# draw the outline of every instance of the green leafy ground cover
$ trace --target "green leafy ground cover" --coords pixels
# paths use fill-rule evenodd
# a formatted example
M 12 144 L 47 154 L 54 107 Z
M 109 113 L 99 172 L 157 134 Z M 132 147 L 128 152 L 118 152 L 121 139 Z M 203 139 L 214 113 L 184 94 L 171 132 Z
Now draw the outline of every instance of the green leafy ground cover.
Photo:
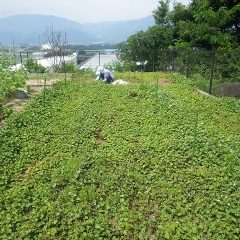
M 198 94 L 189 85 L 176 83 L 157 85 L 156 82 L 162 82 L 163 75 L 147 74 L 131 76 L 133 84 L 126 86 L 114 86 L 93 83 L 90 78 L 75 76 L 75 80 L 66 84 L 59 83 L 52 89 L 46 91 L 45 105 L 43 95 L 34 99 L 24 112 L 12 115 L 0 131 L 0 239 L 217 239 L 239 239 L 240 217 L 239 167 L 240 149 L 240 102 L 233 99 L 211 99 Z M 123 78 L 130 75 L 126 73 L 121 75 Z

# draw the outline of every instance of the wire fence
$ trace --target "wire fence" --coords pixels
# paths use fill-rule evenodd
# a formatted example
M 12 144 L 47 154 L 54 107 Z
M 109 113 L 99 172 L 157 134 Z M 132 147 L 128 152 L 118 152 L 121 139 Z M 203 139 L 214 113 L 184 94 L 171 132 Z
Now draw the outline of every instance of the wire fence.
M 200 89 L 209 93 L 210 94 L 216 94 L 218 90 L 222 85 L 231 83 L 234 89 L 237 84 L 240 84 L 240 51 L 223 51 L 193 50 L 159 50 L 157 51 L 150 51 L 144 55 L 138 56 L 130 56 L 129 64 L 124 64 L 128 66 L 118 68 L 114 69 L 117 71 L 142 72 L 177 72 L 182 74 Z M 61 56 L 44 57 L 41 53 L 27 52 L 21 52 L 15 55 L 15 63 L 19 65 L 25 65 L 31 59 L 35 60 L 38 64 L 48 68 L 52 65 L 56 64 L 60 64 L 61 66 L 50 72 L 71 73 L 79 69 L 82 70 L 95 70 L 98 66 L 111 65 L 116 66 L 116 61 L 118 60 L 116 52 L 95 51 L 87 52 L 87 51 L 83 54 L 70 55 L 63 52 Z M 31 69 L 31 73 L 39 74 L 39 78 L 45 78 L 41 75 L 44 70 L 38 67 L 35 69 Z M 69 65 L 70 62 L 74 62 L 74 66 Z M 239 92 L 240 86 L 234 90 Z
M 128 68 L 132 71 L 147 71 L 154 72 L 158 71 L 167 72 L 178 72 L 184 75 L 189 79 L 199 88 L 209 93 L 210 94 L 214 94 L 215 89 L 216 89 L 223 84 L 230 83 L 236 83 L 240 85 L 240 57 L 240 51 L 219 51 L 197 50 L 161 50 L 157 51 L 150 52 L 144 57 L 140 57 L 141 61 L 137 60 L 135 56 L 133 56 L 133 64 Z M 240 86 L 239 87 L 239 92 L 240 90 Z
M 45 53 L 45 54 L 41 52 L 33 52 L 29 51 L 21 52 L 14 53 L 14 65 L 26 65 L 26 63 L 30 60 L 38 61 L 37 62 L 45 67 L 50 67 L 55 64 L 59 64 L 59 63 L 64 61 L 68 62 L 72 61 L 77 65 L 79 69 L 85 69 L 87 68 L 94 69 L 101 65 L 101 66 L 107 64 L 112 63 L 112 62 L 117 60 L 116 51 L 114 50 L 91 50 L 87 51 L 82 51 L 78 53 L 77 52 L 73 53 L 65 52 L 58 52 L 56 55 L 52 54 L 50 55 Z
M 115 75 L 121 79 L 137 82 L 137 78 L 142 79 L 143 72 L 154 72 L 173 73 L 177 72 L 185 76 L 185 79 L 181 77 L 176 79 L 178 81 L 185 81 L 206 92 L 212 95 L 237 97 L 240 98 L 240 51 L 218 51 L 196 50 L 159 50 L 157 51 L 150 51 L 146 55 L 136 56 L 129 54 L 129 61 L 121 62 L 121 53 L 100 51 L 94 51 L 78 54 L 68 53 L 62 52 L 61 55 L 46 56 L 40 52 L 15 52 L 14 57 L 14 68 L 17 69 L 23 66 L 27 68 L 26 87 L 30 92 L 45 90 L 49 86 L 59 81 L 66 82 L 71 79 L 81 79 L 81 82 L 86 82 L 90 79 L 95 80 L 94 70 L 99 66 L 107 65 L 115 70 Z M 2 84 L 3 93 L 0 97 L 0 119 L 3 111 L 3 104 L 8 96 L 12 95 L 8 92 L 16 85 L 20 85 L 14 80 L 12 84 Z M 51 68 L 56 62 L 59 66 L 56 68 Z

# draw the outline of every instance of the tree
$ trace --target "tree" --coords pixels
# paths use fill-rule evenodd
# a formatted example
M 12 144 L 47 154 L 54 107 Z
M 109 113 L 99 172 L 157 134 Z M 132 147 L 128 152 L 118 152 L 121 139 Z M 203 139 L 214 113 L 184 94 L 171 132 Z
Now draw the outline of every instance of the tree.
M 223 0 L 219 1 L 213 0 L 193 0 L 187 7 L 179 3 L 175 4 L 172 11 L 169 10 L 169 0 L 160 0 L 157 9 L 153 11 L 153 15 L 157 24 L 161 26 L 165 26 L 174 30 L 173 38 L 175 39 L 176 47 L 183 46 L 185 47 L 205 49 L 228 49 L 237 48 L 240 44 L 240 3 L 235 0 Z
M 183 5 L 179 3 L 175 4 L 171 12 L 169 8 L 169 0 L 160 0 L 157 9 L 153 11 L 153 15 L 157 24 L 144 32 L 142 31 L 129 37 L 126 42 L 119 44 L 121 59 L 127 61 L 138 62 L 152 62 L 157 60 L 152 52 L 156 52 L 160 49 L 205 49 L 209 50 L 222 49 L 236 49 L 240 47 L 239 37 L 240 22 L 239 24 L 240 4 L 235 0 L 223 0 L 219 1 L 211 0 L 194 0 L 187 6 Z
M 141 31 L 136 34 L 129 37 L 126 42 L 122 43 L 118 46 L 120 50 L 120 58 L 125 61 L 135 62 L 134 63 L 138 62 L 142 63 L 147 62 L 146 69 L 152 68 L 152 64 L 153 60 L 157 62 L 157 56 L 156 52 L 161 49 L 169 48 L 173 43 L 173 30 L 166 26 L 154 25 L 156 26 L 151 27 L 145 32 Z
M 169 11 L 169 2 L 171 1 L 167 0 L 161 0 L 157 3 L 159 3 L 159 5 L 156 10 L 153 11 L 153 14 L 156 24 L 161 25 L 161 26 L 168 25 L 169 21 L 168 17 Z
M 192 47 L 202 48 L 207 49 L 228 49 L 237 48 L 239 45 L 240 36 L 239 32 L 240 22 L 239 23 L 240 15 L 240 4 L 233 0 L 229 1 L 229 0 L 216 1 L 212 0 L 193 0 L 187 10 L 191 13 L 193 19 L 183 19 L 186 17 L 186 13 L 181 19 L 178 19 L 176 24 L 179 29 L 179 40 L 185 42 L 190 42 Z
M 172 11 L 168 13 L 169 17 L 169 21 L 170 21 L 172 26 L 176 27 L 179 22 L 182 21 L 193 21 L 193 17 L 192 13 L 189 8 L 189 7 L 184 5 L 180 3 L 176 3 L 173 8 L 173 11 Z
M 54 26 L 49 26 L 51 27 L 48 27 L 45 33 L 45 37 L 47 45 L 46 49 L 47 53 L 48 56 L 51 57 L 51 63 L 53 70 L 57 72 L 61 67 L 62 63 L 64 60 L 64 51 L 66 47 L 67 43 L 66 37 L 66 33 L 64 33 L 64 34 L 59 31 L 57 31 L 52 27 Z
M 139 61 L 144 62 L 146 59 L 146 50 L 147 46 L 146 41 L 145 35 L 146 36 L 145 32 L 141 31 L 129 37 L 126 42 L 124 42 L 118 45 L 118 46 L 120 50 L 120 57 L 125 60 L 128 61 Z

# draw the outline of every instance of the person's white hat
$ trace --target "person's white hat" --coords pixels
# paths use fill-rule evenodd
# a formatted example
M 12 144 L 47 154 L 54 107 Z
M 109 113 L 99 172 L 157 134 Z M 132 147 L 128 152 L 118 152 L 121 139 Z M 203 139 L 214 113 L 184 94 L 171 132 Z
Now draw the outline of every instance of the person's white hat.
M 100 73 L 105 69 L 103 67 L 99 66 L 96 71 L 96 75 L 100 75 Z

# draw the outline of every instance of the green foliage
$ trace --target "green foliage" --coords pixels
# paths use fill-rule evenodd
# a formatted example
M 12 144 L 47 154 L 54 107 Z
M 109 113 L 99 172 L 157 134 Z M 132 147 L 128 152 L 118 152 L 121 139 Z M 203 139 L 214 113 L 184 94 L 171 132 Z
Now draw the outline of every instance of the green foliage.
M 192 47 L 202 48 L 207 49 L 231 49 L 238 48 L 240 43 L 239 32 L 239 20 L 240 4 L 235 1 L 218 1 L 206 0 L 202 1 L 196 0 L 191 3 L 187 9 L 182 9 L 181 13 L 185 13 L 179 18 L 175 22 L 180 42 L 190 42 Z M 172 13 L 173 17 L 179 9 L 175 7 Z
M 133 73 L 132 81 L 136 83 L 125 86 L 114 86 L 94 83 L 93 78 L 87 77 L 87 71 L 84 80 L 79 73 L 74 74 L 74 81 L 58 84 L 46 91 L 45 98 L 41 96 L 36 97 L 24 112 L 11 116 L 0 131 L 0 235 L 2 239 L 222 239 L 239 240 L 239 206 L 240 194 L 239 190 L 240 126 L 240 106 L 237 100 L 220 98 L 216 100 L 197 94 L 191 86 L 172 83 L 161 85 L 161 80 L 166 79 L 162 73 Z M 186 80 L 175 75 L 176 82 Z
M 121 52 L 120 56 L 125 60 L 134 59 L 137 61 L 144 61 L 150 59 L 150 53 L 159 49 L 167 49 L 171 48 L 178 49 L 180 48 L 191 49 L 195 48 L 200 49 L 238 49 L 240 44 L 240 29 L 239 24 L 240 4 L 235 1 L 218 1 L 206 0 L 202 1 L 198 0 L 193 1 L 187 6 L 185 6 L 180 3 L 175 4 L 172 11 L 170 11 L 168 0 L 161 0 L 156 10 L 153 11 L 153 15 L 157 24 L 144 32 L 140 32 L 128 38 L 126 42 L 119 45 Z
M 171 70 L 180 72 L 188 76 L 191 74 L 201 74 L 209 80 L 209 71 L 212 64 L 211 55 L 213 50 L 216 51 L 216 63 L 214 67 L 214 83 L 220 84 L 224 82 L 235 82 L 239 81 L 239 59 L 240 31 L 239 22 L 240 4 L 235 1 L 218 1 L 206 0 L 202 1 L 198 0 L 192 1 L 187 7 L 179 3 L 174 5 L 173 10 L 169 11 L 169 0 L 160 0 L 157 9 L 152 13 L 156 21 L 156 25 L 143 32 L 139 32 L 129 37 L 126 42 L 119 44 L 120 53 L 119 56 L 124 65 L 130 64 L 134 66 L 138 62 L 141 66 L 136 70 L 151 71 L 162 71 Z M 174 52 L 167 52 L 170 48 Z M 196 50 L 203 50 L 202 52 Z
M 0 120 L 10 117 L 13 113 L 14 111 L 12 107 L 2 108 L 0 106 Z M 2 109 L 2 113 L 1 111 Z
M 8 96 L 15 90 L 24 86 L 25 84 L 26 78 L 26 74 L 24 69 L 22 68 L 16 71 L 13 70 L 14 67 L 13 62 L 13 58 L 10 57 L 0 51 L 0 101 L 5 99 Z
M 65 73 L 73 73 L 77 71 L 78 70 L 76 64 L 75 65 L 74 61 L 70 61 L 72 62 L 62 62 L 60 67 L 60 71 L 59 72 L 63 73 L 67 72 Z
M 37 61 L 31 58 L 29 59 L 28 59 L 24 65 L 24 66 L 29 73 L 44 73 L 46 70 L 46 68 L 40 64 L 37 63 Z
M 129 62 L 134 63 L 138 62 L 143 63 L 147 61 L 147 65 L 144 70 L 152 69 L 152 62 L 157 60 L 158 55 L 155 53 L 160 49 L 165 49 L 171 46 L 172 43 L 173 33 L 172 29 L 168 28 L 168 27 L 156 25 L 156 26 L 151 27 L 145 32 L 141 31 L 134 35 L 129 37 L 126 42 L 119 45 L 120 51 L 119 57 L 124 63 Z
M 125 62 L 120 60 L 117 60 L 108 64 L 105 64 L 104 67 L 112 71 L 123 72 L 131 71 L 135 71 L 136 70 L 136 66 L 133 62 L 127 61 L 129 62 Z
M 4 117 L 4 109 L 3 104 L 0 99 L 0 122 Z
M 178 23 L 182 21 L 193 21 L 193 16 L 191 10 L 186 6 L 180 3 L 176 3 L 174 6 L 174 10 L 168 13 L 169 14 L 168 17 L 169 20 L 174 27 L 177 28 Z
M 223 52 L 216 56 L 216 65 L 215 67 L 216 73 L 219 77 L 219 81 L 224 82 L 230 81 L 228 80 L 231 79 L 231 82 L 240 82 L 240 51 L 232 51 L 230 52 Z
M 161 0 L 157 3 L 159 3 L 159 5 L 156 10 L 153 11 L 153 15 L 155 19 L 156 24 L 161 25 L 161 26 L 168 25 L 169 23 L 168 15 L 169 13 L 169 4 L 170 0 Z
M 18 70 L 14 71 L 14 66 L 13 62 L 14 62 L 12 57 L 7 55 L 1 51 L 0 52 L 0 121 L 5 118 L 11 115 L 13 109 L 9 108 L 5 109 L 4 104 L 7 98 L 9 98 L 14 91 L 18 88 L 25 86 L 26 77 L 26 73 L 24 69 L 22 68 Z

